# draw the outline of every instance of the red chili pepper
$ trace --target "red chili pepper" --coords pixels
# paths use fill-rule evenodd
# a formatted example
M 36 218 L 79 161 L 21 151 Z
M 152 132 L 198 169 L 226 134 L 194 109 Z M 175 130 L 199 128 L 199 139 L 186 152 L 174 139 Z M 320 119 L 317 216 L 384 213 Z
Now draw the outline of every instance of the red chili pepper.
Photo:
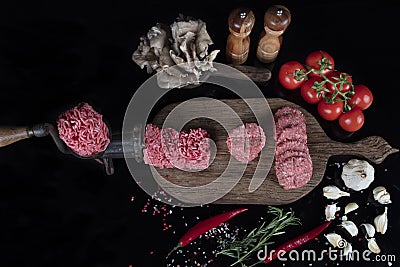
M 304 244 L 318 236 L 318 235 L 330 225 L 332 221 L 328 221 L 323 224 L 315 228 L 310 231 L 303 234 L 285 243 L 280 246 L 273 252 L 271 256 L 267 257 L 264 262 L 268 263 L 277 258 L 279 253 L 282 253 L 282 251 L 287 252 L 292 250 Z
M 167 257 L 175 250 L 185 246 L 201 235 L 225 222 L 242 213 L 248 210 L 247 208 L 242 208 L 240 209 L 236 209 L 220 214 L 214 216 L 204 220 L 198 223 L 192 227 L 180 238 L 177 246 L 173 248 L 173 250 L 169 253 Z

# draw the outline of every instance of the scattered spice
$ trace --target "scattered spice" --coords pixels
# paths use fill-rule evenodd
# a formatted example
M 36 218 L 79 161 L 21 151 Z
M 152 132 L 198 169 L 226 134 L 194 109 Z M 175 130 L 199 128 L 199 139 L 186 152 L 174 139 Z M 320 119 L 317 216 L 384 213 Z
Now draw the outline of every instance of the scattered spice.
M 241 209 L 236 209 L 219 214 L 204 220 L 198 223 L 191 228 L 180 238 L 177 246 L 173 248 L 173 250 L 166 256 L 168 257 L 171 253 L 177 249 L 185 246 L 201 235 L 205 233 L 211 229 L 218 226 L 227 221 L 248 210 L 247 208 L 239 208 Z

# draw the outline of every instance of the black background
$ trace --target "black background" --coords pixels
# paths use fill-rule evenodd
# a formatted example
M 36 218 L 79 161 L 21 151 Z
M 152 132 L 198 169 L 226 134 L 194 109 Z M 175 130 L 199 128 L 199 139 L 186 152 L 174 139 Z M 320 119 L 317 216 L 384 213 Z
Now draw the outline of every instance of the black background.
M 328 51 L 335 59 L 336 67 L 351 74 L 355 83 L 364 83 L 374 92 L 374 104 L 365 112 L 366 120 L 362 129 L 346 139 L 334 133 L 335 124 L 322 124 L 328 135 L 344 142 L 357 140 L 370 135 L 381 135 L 394 147 L 400 147 L 398 110 L 399 44 L 397 35 L 399 4 L 394 1 L 370 2 L 354 1 L 143 1 L 73 2 L 69 1 L 9 1 L 0 5 L 0 125 L 31 125 L 42 122 L 54 123 L 59 113 L 77 102 L 84 101 L 92 103 L 106 118 L 115 132 L 121 129 L 125 110 L 134 92 L 149 76 L 131 60 L 132 52 L 136 49 L 141 35 L 157 22 L 170 24 L 181 13 L 204 20 L 215 44 L 210 49 L 221 49 L 216 61 L 224 63 L 225 46 L 228 33 L 227 18 L 232 9 L 239 6 L 251 7 L 257 19 L 252 33 L 250 55 L 246 65 L 262 66 L 255 58 L 255 46 L 262 27 L 264 11 L 272 4 L 285 4 L 292 12 L 292 23 L 284 34 L 283 45 L 275 65 L 270 65 L 273 76 L 269 83 L 260 87 L 266 96 L 280 96 L 297 102 L 315 114 L 314 108 L 283 92 L 277 87 L 276 74 L 279 64 L 293 59 L 303 62 L 309 52 L 320 49 Z M 165 255 L 176 243 L 180 235 L 195 222 L 234 207 L 217 205 L 183 209 L 174 208 L 167 221 L 173 225 L 173 230 L 162 231 L 162 217 L 140 212 L 149 198 L 134 182 L 123 160 L 115 160 L 115 175 L 107 176 L 101 166 L 96 163 L 61 154 L 49 138 L 38 138 L 23 141 L 0 149 L 0 266 L 123 266 L 166 266 Z M 393 203 L 389 207 L 389 229 L 385 235 L 376 235 L 383 253 L 400 256 L 398 243 L 400 216 L 398 205 L 400 198 L 399 180 L 400 167 L 399 154 L 393 154 L 376 167 L 376 181 L 370 186 L 385 185 L 391 194 Z M 303 224 L 292 228 L 278 242 L 282 242 L 323 222 L 325 201 L 321 195 L 321 187 L 332 182 L 326 178 L 313 192 L 285 208 L 293 208 Z M 367 205 L 369 191 L 351 196 L 362 207 L 357 217 L 348 217 L 358 223 L 370 220 L 383 209 L 379 206 Z M 247 216 L 235 218 L 231 224 L 250 230 L 265 213 L 265 206 L 242 205 L 250 208 Z M 227 97 L 221 92 L 210 92 L 200 86 L 191 93 L 185 92 L 182 98 L 203 94 L 221 98 Z M 325 241 L 312 241 L 304 247 L 320 249 L 326 248 Z M 189 246 L 188 250 L 207 249 L 208 243 L 204 241 Z M 336 177 L 339 169 L 328 165 L 327 176 Z M 175 266 L 186 259 L 183 255 L 174 255 Z M 313 262 L 313 266 L 337 266 L 325 260 L 321 263 Z M 330 163 L 343 162 L 350 157 L 331 158 Z M 216 259 L 214 266 L 227 266 L 223 259 Z M 388 266 L 387 263 L 362 263 L 358 265 Z M 288 263 L 284 266 L 309 266 L 308 263 Z M 355 241 L 353 247 L 364 249 L 364 243 Z M 175 102 L 177 98 L 166 98 L 164 104 Z M 400 266 L 399 259 L 391 266 Z M 282 266 L 281 262 L 273 262 L 277 266 Z M 332 231 L 341 231 L 332 226 Z M 151 201 L 152 206 L 159 204 Z

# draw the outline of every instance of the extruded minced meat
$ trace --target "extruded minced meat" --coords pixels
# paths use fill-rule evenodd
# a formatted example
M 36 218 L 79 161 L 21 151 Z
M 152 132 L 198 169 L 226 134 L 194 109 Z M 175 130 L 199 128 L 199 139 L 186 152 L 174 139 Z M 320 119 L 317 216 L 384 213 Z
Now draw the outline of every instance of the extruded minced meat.
M 109 129 L 103 120 L 103 116 L 97 112 L 87 103 L 83 102 L 72 108 L 63 112 L 58 118 L 57 125 L 59 136 L 65 143 L 72 150 L 77 154 L 84 157 L 92 156 L 102 152 L 106 149 L 110 142 L 110 136 Z
M 181 131 L 179 138 L 178 147 L 181 157 L 185 158 L 185 168 L 190 169 L 204 169 L 209 166 L 210 156 L 210 142 L 209 135 L 207 131 L 201 128 L 191 129 L 188 131 Z
M 312 177 L 312 162 L 307 143 L 307 136 L 305 116 L 299 109 L 287 106 L 277 110 L 274 115 L 276 131 L 275 171 L 279 184 L 285 189 L 292 189 L 301 187 L 307 183 Z
M 145 148 L 143 151 L 143 159 L 145 164 L 149 164 L 161 168 L 173 168 L 173 166 L 167 158 L 163 149 L 161 134 L 161 129 L 155 125 L 149 124 L 146 125 L 144 138 L 145 142 Z
M 266 139 L 265 134 L 262 128 L 258 124 L 254 123 L 247 123 L 237 127 L 229 131 L 228 136 L 226 143 L 229 151 L 234 158 L 242 162 L 247 163 L 255 159 L 258 155 L 265 145 Z
M 179 151 L 183 157 L 187 158 L 192 160 L 197 159 L 201 156 L 202 152 L 200 148 L 200 146 L 204 143 L 203 141 L 209 137 L 209 135 L 206 130 L 199 128 L 197 129 L 191 129 L 188 131 L 182 131 L 180 132 L 178 145 Z
M 145 148 L 143 151 L 145 164 L 153 165 L 153 166 L 161 168 L 200 169 L 204 169 L 209 166 L 210 156 L 210 145 L 209 134 L 205 130 L 200 128 L 179 132 L 171 128 L 161 129 L 152 124 L 147 124 L 145 131 Z

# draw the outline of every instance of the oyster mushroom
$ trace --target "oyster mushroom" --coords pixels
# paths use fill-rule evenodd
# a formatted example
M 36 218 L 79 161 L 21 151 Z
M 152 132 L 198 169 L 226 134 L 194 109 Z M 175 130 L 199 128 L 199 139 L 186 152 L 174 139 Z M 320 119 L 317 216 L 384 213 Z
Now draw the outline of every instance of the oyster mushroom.
M 387 192 L 386 188 L 382 186 L 379 186 L 373 189 L 373 195 L 374 199 L 380 203 L 381 204 L 388 204 L 392 203 L 391 201 L 389 192 Z
M 346 192 L 345 192 L 341 190 L 337 187 L 333 185 L 328 185 L 330 186 L 325 186 L 323 189 L 323 194 L 326 198 L 330 199 L 334 199 L 335 200 L 343 196 L 350 196 L 350 193 Z
M 152 27 L 145 36 L 140 37 L 140 43 L 138 47 L 132 55 L 132 60 L 142 68 L 147 67 L 147 73 L 157 72 L 157 79 L 158 85 L 162 88 L 180 88 L 189 85 L 197 85 L 204 81 L 209 74 L 203 72 L 212 72 L 217 70 L 212 64 L 220 50 L 214 50 L 209 53 L 208 49 L 213 42 L 206 29 L 206 23 L 202 20 L 184 16 L 181 13 L 178 18 L 169 26 L 159 23 Z
M 132 60 L 143 69 L 145 66 L 147 69 L 147 73 L 151 74 L 154 71 L 158 71 L 165 67 L 172 66 L 174 63 L 170 57 L 169 54 L 170 47 L 169 42 L 169 38 L 170 36 L 168 26 L 160 23 L 157 23 L 155 26 L 151 27 L 145 36 L 140 37 L 140 42 L 138 48 L 134 52 L 132 56 Z
M 352 189 L 358 191 L 368 188 L 370 184 L 374 181 L 374 177 L 375 171 L 373 166 L 365 160 L 351 159 L 343 166 L 341 177 L 347 187 Z

